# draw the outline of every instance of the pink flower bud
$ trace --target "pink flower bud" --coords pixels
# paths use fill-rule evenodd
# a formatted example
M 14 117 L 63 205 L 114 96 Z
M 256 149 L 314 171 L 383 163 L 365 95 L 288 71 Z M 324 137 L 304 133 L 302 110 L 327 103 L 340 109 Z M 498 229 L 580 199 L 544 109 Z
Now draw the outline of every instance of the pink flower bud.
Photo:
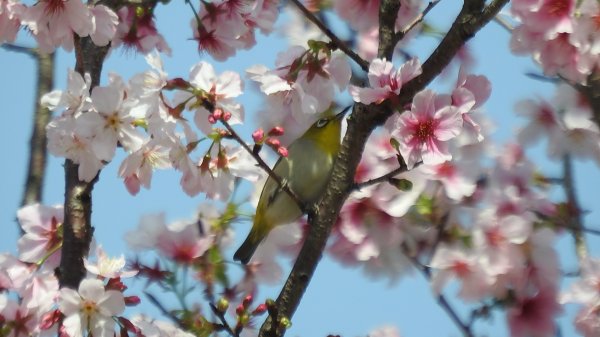
M 239 304 L 236 308 L 236 314 L 239 316 L 243 315 L 246 309 L 245 309 L 243 304 Z
M 279 155 L 283 157 L 287 157 L 288 155 L 288 149 L 285 147 L 283 146 L 281 146 L 277 148 L 277 151 Z
M 135 306 L 141 303 L 141 299 L 137 296 L 126 296 L 128 297 L 124 297 L 125 305 L 128 306 Z
M 250 294 L 243 299 L 242 306 L 243 304 L 244 308 L 248 308 L 252 302 L 253 300 L 253 296 Z
M 280 126 L 276 126 L 272 128 L 268 133 L 269 136 L 282 136 L 284 133 L 284 128 Z
M 264 132 L 262 128 L 260 128 L 258 129 L 252 133 L 252 137 L 255 143 L 261 143 L 263 140 L 264 136 Z
M 209 115 L 208 118 L 208 122 L 211 124 L 215 124 L 217 121 L 213 115 Z
M 268 145 L 274 148 L 277 148 L 281 146 L 279 139 L 270 137 L 266 140 L 267 145 Z
M 116 290 L 122 292 L 126 290 L 127 288 L 123 282 L 122 283 L 119 277 L 115 277 L 117 278 L 110 278 L 105 287 L 106 290 Z
M 214 110 L 213 114 L 212 114 L 215 119 L 218 120 L 222 118 L 223 116 L 223 110 L 218 108 Z
M 267 305 L 263 303 L 261 304 L 255 308 L 255 309 L 252 313 L 252 315 L 259 315 L 263 313 L 267 310 Z
M 51 328 L 54 325 L 58 323 L 62 316 L 62 313 L 57 309 L 43 315 L 41 320 L 40 327 L 42 330 L 46 330 Z
M 225 111 L 227 112 L 224 112 L 222 117 L 224 121 L 228 121 L 230 120 L 232 116 L 231 112 Z

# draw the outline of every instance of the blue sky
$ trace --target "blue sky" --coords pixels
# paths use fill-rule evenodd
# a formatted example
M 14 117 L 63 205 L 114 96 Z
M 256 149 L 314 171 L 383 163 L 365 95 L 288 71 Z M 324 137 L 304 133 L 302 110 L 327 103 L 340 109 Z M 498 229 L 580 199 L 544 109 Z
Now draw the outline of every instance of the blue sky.
M 289 336 L 324 336 L 330 333 L 346 336 L 365 336 L 371 329 L 387 324 L 398 326 L 402 336 L 460 336 L 459 332 L 435 301 L 425 280 L 416 272 L 390 287 L 386 280 L 369 280 L 358 270 L 342 266 L 326 257 L 319 267 L 294 318 Z M 3 231 L 0 241 L 0 251 L 16 252 L 17 228 L 14 216 L 20 201 L 25 177 L 27 146 L 30 134 L 35 72 L 33 61 L 26 56 L 0 49 L 0 92 L 4 121 L 0 125 L 0 144 L 6 144 L 3 163 L 0 169 L 0 221 Z M 170 220 L 192 217 L 199 204 L 207 201 L 202 195 L 192 198 L 184 194 L 179 187 L 179 174 L 172 172 L 156 172 L 152 189 L 132 198 L 116 175 L 121 156 L 103 170 L 94 190 L 93 221 L 96 239 L 111 255 L 127 252 L 122 234 L 137 227 L 140 215 L 164 211 Z M 503 142 L 514 141 L 514 131 L 521 121 L 515 117 L 513 107 L 516 100 L 537 95 L 548 97 L 553 93 L 552 85 L 527 78 L 523 73 L 538 70 L 529 58 L 511 55 L 508 48 L 509 34 L 493 21 L 468 44 L 477 60 L 473 73 L 487 75 L 493 86 L 492 94 L 484 109 L 497 126 L 493 140 Z M 181 2 L 158 7 L 158 27 L 173 49 L 173 57 L 163 57 L 165 69 L 171 77 L 179 76 L 186 77 L 191 66 L 202 59 L 213 63 L 217 71 L 234 70 L 243 73 L 248 66 L 259 63 L 272 66 L 277 52 L 286 49 L 284 38 L 275 33 L 268 37 L 259 36 L 259 46 L 249 51 L 242 51 L 233 59 L 224 63 L 215 62 L 205 55 L 198 55 L 195 43 L 189 40 L 191 13 Z M 591 163 L 576 163 L 577 188 L 583 208 L 591 211 L 586 218 L 586 224 L 591 227 L 600 226 L 600 214 L 593 208 L 597 195 L 598 167 Z M 126 79 L 148 68 L 142 56 L 123 53 L 118 49 L 111 54 L 104 67 L 104 81 L 109 70 L 117 72 Z M 64 183 L 62 159 L 50 157 L 43 201 L 48 204 L 62 203 Z M 430 14 L 431 23 L 445 31 L 458 9 L 456 2 L 446 1 L 437 6 Z M 58 51 L 55 88 L 65 89 L 66 69 L 74 67 L 74 54 Z M 560 165 L 545 160 L 543 148 L 539 146 L 528 152 L 543 172 L 551 176 L 560 176 Z M 507 336 L 503 316 L 497 316 L 492 324 L 482 323 L 476 324 L 476 331 L 491 336 Z M 559 245 L 563 267 L 568 270 L 574 269 L 573 250 L 570 237 L 564 235 Z M 426 36 L 409 48 L 411 52 L 423 58 L 427 56 L 438 41 Z M 257 110 L 261 100 L 249 90 L 240 99 L 250 117 Z M 261 289 L 261 297 L 276 297 L 280 286 Z M 562 318 L 563 336 L 574 335 L 568 318 Z M 247 224 L 240 224 L 237 240 L 241 242 L 247 230 Z M 21 31 L 20 43 L 26 44 L 30 42 Z M 447 291 L 450 299 L 454 291 L 451 286 Z M 135 310 L 145 311 L 147 307 L 142 306 Z M 598 256 L 598 247 L 591 252 Z M 244 138 L 250 139 L 249 131 Z M 569 308 L 567 317 L 573 313 Z

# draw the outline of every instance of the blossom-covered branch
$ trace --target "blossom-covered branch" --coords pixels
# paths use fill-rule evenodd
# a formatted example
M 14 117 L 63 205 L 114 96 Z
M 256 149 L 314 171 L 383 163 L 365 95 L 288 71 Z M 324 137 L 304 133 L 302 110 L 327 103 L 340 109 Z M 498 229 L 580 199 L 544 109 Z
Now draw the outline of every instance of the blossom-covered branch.
M 279 310 L 283 316 L 291 318 L 296 309 L 321 257 L 333 225 L 343 204 L 348 196 L 350 187 L 354 182 L 354 178 L 366 141 L 375 128 L 386 121 L 393 113 L 393 109 L 357 104 L 348 120 L 348 128 L 332 172 L 332 176 L 325 193 L 318 205 L 318 212 L 309 217 L 310 228 L 309 233 L 291 272 L 276 302 Z M 472 37 L 498 13 L 509 0 L 495 0 L 485 7 L 483 1 L 465 1 L 461 11 L 443 40 L 424 64 L 422 74 L 409 81 L 399 94 L 399 101 L 402 106 L 411 101 L 415 94 L 421 90 L 441 72 L 466 41 Z M 274 322 L 269 318 L 261 328 L 259 336 L 270 336 Z M 389 46 L 380 46 L 379 51 L 389 50 Z M 392 43 L 391 39 L 385 43 Z

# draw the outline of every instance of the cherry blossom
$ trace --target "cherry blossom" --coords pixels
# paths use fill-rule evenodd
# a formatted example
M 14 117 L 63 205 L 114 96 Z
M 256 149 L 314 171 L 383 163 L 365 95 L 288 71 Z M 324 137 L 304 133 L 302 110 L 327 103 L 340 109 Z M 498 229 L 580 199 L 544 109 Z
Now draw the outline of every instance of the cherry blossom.
M 556 326 L 555 321 L 556 317 L 561 311 L 561 307 L 556 301 L 556 290 L 551 288 L 542 288 L 537 293 L 530 296 L 523 297 L 519 297 L 511 308 L 507 310 L 507 319 L 511 334 L 511 336 L 517 337 L 536 336 L 550 336 L 555 334 Z
M 140 186 L 144 186 L 146 189 L 150 189 L 151 185 L 152 176 L 154 169 L 166 169 L 171 167 L 169 156 L 170 147 L 166 144 L 152 139 L 126 157 L 121 164 L 119 171 L 119 176 L 124 178 L 124 183 L 130 194 L 135 195 L 139 192 Z
M 62 243 L 61 229 L 64 211 L 62 205 L 50 207 L 38 204 L 34 204 L 23 207 L 17 211 L 17 218 L 25 234 L 18 240 L 19 258 L 23 262 L 38 263 L 45 260 L 46 264 L 56 267 L 60 260 L 61 252 L 59 248 Z
M 323 51 L 328 47 L 316 45 L 311 49 L 307 50 L 303 47 L 295 46 L 284 52 L 278 54 L 275 64 L 275 69 L 272 70 L 263 65 L 255 65 L 246 70 L 250 79 L 259 83 L 261 92 L 267 95 L 268 107 L 267 111 L 260 111 L 264 115 L 271 115 L 270 118 L 280 118 L 268 126 L 282 125 L 282 121 L 289 112 L 292 118 L 305 129 L 311 123 L 315 121 L 318 115 L 330 107 L 334 97 L 335 89 L 344 90 L 350 80 L 351 70 L 346 57 L 339 53 L 329 54 Z
M 400 152 L 404 158 L 408 167 L 412 168 L 417 162 L 422 160 L 426 164 L 439 164 L 452 158 L 447 146 L 447 141 L 455 137 L 461 132 L 463 121 L 457 109 L 452 106 L 437 103 L 435 93 L 430 90 L 420 91 L 415 95 L 410 111 L 406 111 L 397 119 L 395 127 L 391 135 L 400 140 L 399 145 Z
M 76 122 L 74 118 L 68 116 L 55 119 L 49 123 L 47 127 L 48 139 L 48 151 L 54 155 L 67 158 L 79 165 L 78 170 L 78 178 L 85 181 L 90 181 L 94 179 L 100 170 L 104 167 L 104 163 L 97 156 L 92 147 L 92 139 L 75 131 L 76 127 Z
M 200 62 L 190 69 L 190 83 L 194 92 L 178 92 L 175 100 L 175 104 L 185 103 L 190 110 L 195 110 L 194 119 L 196 126 L 206 134 L 212 133 L 212 127 L 208 120 L 209 115 L 214 111 L 208 111 L 204 104 L 205 100 L 215 110 L 221 110 L 222 112 L 231 114 L 230 124 L 237 124 L 242 123 L 244 119 L 244 111 L 243 107 L 233 99 L 241 95 L 243 88 L 243 84 L 238 73 L 230 71 L 226 71 L 217 76 L 212 65 L 205 62 Z
M 14 42 L 17 34 L 20 27 L 21 23 L 20 17 L 25 10 L 26 7 L 17 0 L 2 0 L 0 3 L 0 43 L 9 42 Z
M 106 46 L 115 36 L 117 30 L 117 26 L 119 22 L 117 14 L 115 13 L 109 8 L 103 5 L 97 5 L 90 8 L 90 12 L 92 16 L 93 24 L 94 28 L 90 35 L 91 38 L 94 43 L 99 46 Z
M 150 52 L 155 49 L 170 55 L 170 49 L 165 39 L 158 31 L 154 21 L 153 8 L 148 8 L 141 6 L 130 5 L 121 7 L 118 12 L 119 24 L 116 29 L 115 37 L 112 43 L 112 47 L 116 48 L 122 45 L 126 48 L 131 48 L 145 54 Z
M 417 58 L 408 61 L 396 70 L 393 64 L 385 59 L 375 59 L 371 62 L 368 75 L 370 87 L 365 88 L 361 88 L 353 86 L 350 87 L 350 92 L 355 102 L 360 102 L 364 104 L 369 104 L 374 103 L 379 104 L 385 100 L 392 98 L 398 95 L 403 85 L 415 77 L 421 74 L 421 64 Z
M 91 96 L 94 110 L 84 114 L 79 118 L 77 128 L 83 134 L 93 138 L 92 149 L 95 155 L 100 159 L 106 161 L 110 161 L 114 156 L 118 144 L 122 145 L 126 151 L 134 151 L 140 148 L 144 141 L 144 137 L 141 132 L 136 129 L 135 124 L 136 116 L 132 115 L 131 110 L 134 105 L 138 103 L 136 99 L 127 99 L 124 85 L 119 77 L 114 76 L 111 80 L 110 85 L 105 87 L 98 86 L 93 88 Z
M 97 260 L 96 263 L 91 263 L 88 258 L 84 258 L 84 265 L 87 271 L 93 274 L 106 278 L 126 278 L 134 276 L 137 274 L 137 270 L 124 270 L 126 262 L 124 256 L 122 255 L 118 258 L 112 258 L 106 255 L 106 254 L 100 245 L 96 249 L 96 256 Z
M 431 284 L 433 289 L 436 293 L 440 293 L 444 285 L 452 278 L 456 278 L 462 282 L 459 296 L 467 301 L 477 301 L 488 295 L 494 280 L 492 276 L 488 271 L 479 254 L 459 246 L 448 246 L 442 245 L 436 251 L 431 261 L 430 265 L 435 271 L 432 277 Z
M 91 77 L 86 73 L 83 77 L 77 72 L 71 69 L 68 70 L 67 85 L 67 91 L 55 90 L 44 95 L 41 100 L 41 104 L 53 111 L 59 109 L 66 109 L 63 113 L 64 116 L 78 116 L 81 112 L 89 110 L 91 107 L 91 99 L 89 95 L 89 91 L 91 86 Z
M 87 36 L 94 31 L 94 22 L 90 11 L 87 6 L 80 1 L 67 1 L 43 0 L 26 9 L 22 16 L 22 23 L 28 27 L 34 35 L 41 49 L 45 52 L 49 52 L 53 51 L 55 46 L 60 46 L 69 51 L 73 49 L 73 33 L 82 37 Z
M 90 331 L 94 336 L 103 337 L 111 337 L 115 333 L 114 328 L 115 323 L 112 317 L 121 314 L 125 308 L 124 296 L 119 292 L 114 290 L 105 291 L 103 282 L 97 279 L 83 279 L 80 284 L 78 291 L 68 288 L 61 288 L 58 303 L 59 310 L 65 315 L 63 322 L 63 326 L 65 330 L 70 337 L 80 337 L 84 336 L 85 332 Z

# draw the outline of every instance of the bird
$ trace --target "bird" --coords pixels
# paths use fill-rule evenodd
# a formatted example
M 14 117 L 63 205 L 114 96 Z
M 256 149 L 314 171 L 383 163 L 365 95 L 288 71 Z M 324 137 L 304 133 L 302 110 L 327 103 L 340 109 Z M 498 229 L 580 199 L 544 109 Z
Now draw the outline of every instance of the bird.
M 323 193 L 333 167 L 333 162 L 339 151 L 341 134 L 342 122 L 345 115 L 352 106 L 348 106 L 336 115 L 325 115 L 312 124 L 304 134 L 290 144 L 287 157 L 280 157 L 273 168 L 273 172 L 281 179 L 283 185 L 287 185 L 301 200 L 304 205 L 316 202 L 318 197 Z M 274 227 L 293 222 L 304 214 L 296 202 L 273 178 L 269 177 L 264 185 L 260 196 L 251 230 L 247 237 L 234 255 L 234 260 L 247 264 L 259 245 Z

